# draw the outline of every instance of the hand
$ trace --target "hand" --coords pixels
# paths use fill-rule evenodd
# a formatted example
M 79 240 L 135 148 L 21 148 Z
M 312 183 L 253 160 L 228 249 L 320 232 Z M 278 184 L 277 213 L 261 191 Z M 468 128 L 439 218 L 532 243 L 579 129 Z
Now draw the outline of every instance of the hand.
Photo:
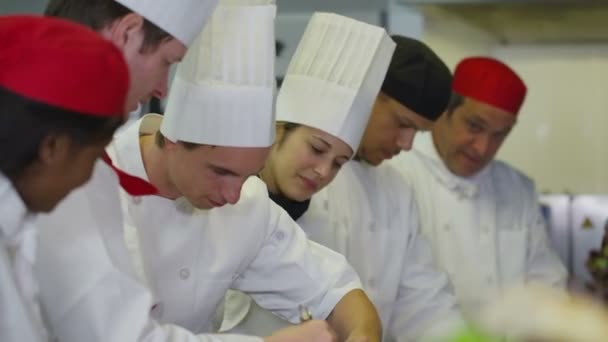
M 325 320 L 311 320 L 298 325 L 279 330 L 271 336 L 264 338 L 264 342 L 337 342 L 337 335 Z

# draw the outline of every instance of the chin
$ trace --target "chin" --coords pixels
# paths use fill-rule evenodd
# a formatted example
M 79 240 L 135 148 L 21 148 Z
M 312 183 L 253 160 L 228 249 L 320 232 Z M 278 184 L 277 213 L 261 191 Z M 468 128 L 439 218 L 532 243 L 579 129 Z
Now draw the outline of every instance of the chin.
M 310 199 L 315 192 L 313 191 L 302 189 L 297 189 L 293 191 L 289 191 L 283 194 L 291 200 L 297 201 L 300 202 Z

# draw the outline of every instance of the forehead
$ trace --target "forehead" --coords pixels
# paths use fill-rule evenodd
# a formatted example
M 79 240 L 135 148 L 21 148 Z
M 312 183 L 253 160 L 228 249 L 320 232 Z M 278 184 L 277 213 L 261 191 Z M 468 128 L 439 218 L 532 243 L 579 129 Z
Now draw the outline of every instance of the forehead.
M 433 121 L 432 121 L 417 113 L 395 100 L 391 98 L 391 107 L 395 114 L 409 123 L 413 124 L 417 130 L 425 131 L 431 129 L 433 125 Z
M 237 147 L 215 146 L 204 145 L 186 152 L 193 154 L 197 162 L 203 164 L 210 164 L 216 167 L 221 167 L 229 170 L 237 174 L 248 175 L 253 171 L 257 171 L 265 161 L 270 150 L 270 147 Z
M 186 54 L 187 48 L 185 45 L 178 40 L 174 38 L 170 38 L 162 41 L 158 47 L 157 52 L 161 54 L 174 60 L 181 60 L 184 56 Z
M 466 119 L 479 121 L 491 128 L 497 130 L 501 130 L 511 128 L 516 122 L 517 118 L 516 114 L 504 110 L 483 102 L 481 102 L 471 98 L 465 98 L 462 105 L 457 108 L 456 112 L 462 117 Z

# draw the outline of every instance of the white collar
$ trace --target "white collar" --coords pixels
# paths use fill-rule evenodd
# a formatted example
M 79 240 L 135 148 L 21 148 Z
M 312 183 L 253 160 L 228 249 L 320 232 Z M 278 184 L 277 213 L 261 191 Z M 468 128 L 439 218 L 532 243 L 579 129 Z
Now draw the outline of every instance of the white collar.
M 469 199 L 474 198 L 478 195 L 481 183 L 487 173 L 488 166 L 471 177 L 461 177 L 454 174 L 448 169 L 439 155 L 433 140 L 431 132 L 421 132 L 416 135 L 412 149 L 417 153 L 422 156 L 425 163 L 437 180 L 452 191 L 458 192 L 461 196 Z
M 17 240 L 19 240 L 24 232 L 32 228 L 31 221 L 32 215 L 27 208 L 21 197 L 14 187 L 12 183 L 7 177 L 0 173 L 0 240 L 15 244 Z

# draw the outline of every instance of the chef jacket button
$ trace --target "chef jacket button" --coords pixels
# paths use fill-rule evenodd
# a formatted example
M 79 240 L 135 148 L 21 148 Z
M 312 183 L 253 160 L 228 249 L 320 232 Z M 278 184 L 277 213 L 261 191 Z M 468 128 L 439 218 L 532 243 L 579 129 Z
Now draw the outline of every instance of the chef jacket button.
M 323 206 L 326 211 L 330 210 L 329 209 L 329 203 L 327 199 L 326 198 L 323 202 Z
M 182 268 L 179 272 L 179 274 L 180 278 L 184 279 L 184 280 L 189 278 L 191 274 L 190 270 L 187 268 Z
M 369 288 L 374 288 L 376 286 L 375 279 L 372 277 L 368 279 L 367 283 Z
M 155 303 L 151 308 L 150 313 L 152 317 L 158 320 L 158 319 L 162 318 L 163 312 L 163 304 L 161 303 Z
M 450 230 L 450 226 L 449 224 L 445 224 L 443 227 L 443 228 L 445 231 L 449 231 Z
M 493 284 L 494 282 L 494 277 L 490 275 L 486 277 L 486 280 L 488 284 Z
M 275 237 L 278 241 L 282 241 L 284 239 L 285 235 L 282 231 L 279 231 L 275 233 Z
M 369 226 L 369 230 L 373 232 L 376 231 L 376 227 L 374 223 L 371 223 Z
M 132 199 L 133 204 L 137 205 L 141 203 L 142 200 L 140 196 L 133 196 Z

